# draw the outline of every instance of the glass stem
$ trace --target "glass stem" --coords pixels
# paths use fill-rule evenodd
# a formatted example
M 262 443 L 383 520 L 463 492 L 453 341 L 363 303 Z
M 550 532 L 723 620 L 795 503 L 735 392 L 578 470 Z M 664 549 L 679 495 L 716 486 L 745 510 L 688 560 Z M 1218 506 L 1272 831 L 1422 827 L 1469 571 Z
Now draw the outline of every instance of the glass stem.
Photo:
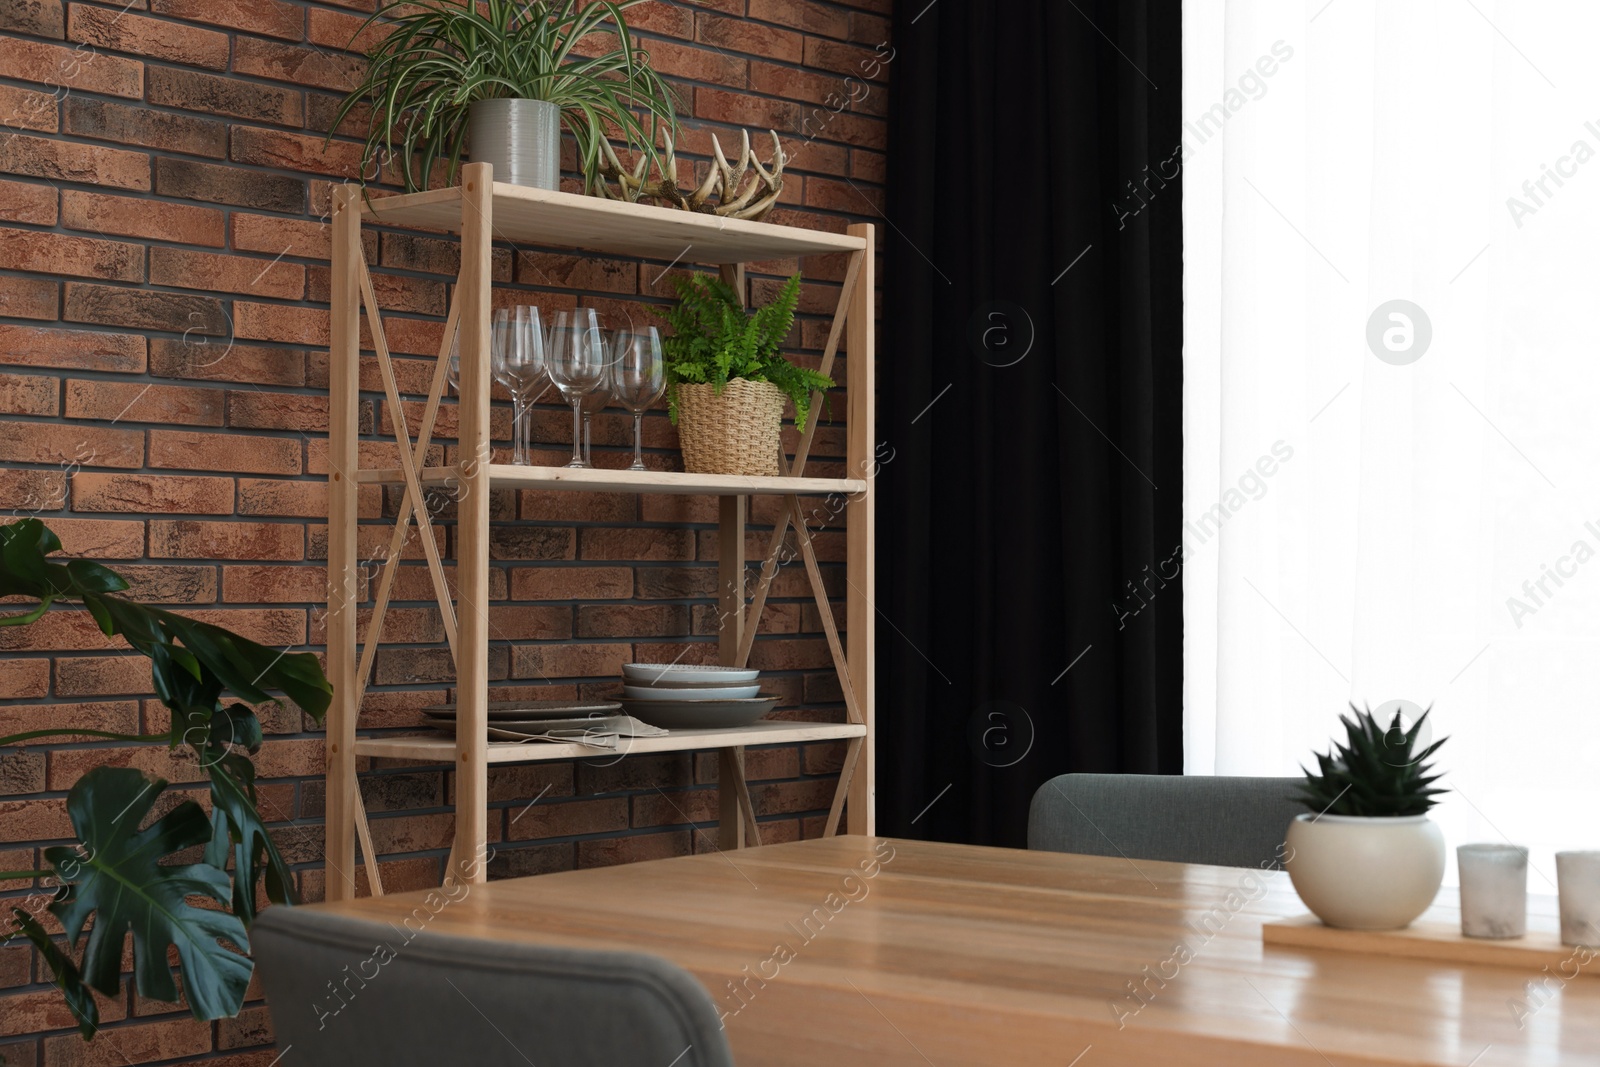
M 583 456 L 586 466 L 592 466 L 592 445 L 591 414 L 586 412 L 583 416 Z
M 637 412 L 633 413 L 634 430 L 634 457 L 631 470 L 644 470 L 642 459 L 642 440 L 641 433 L 642 413 Z
M 582 398 L 580 397 L 572 402 L 573 418 L 573 451 L 572 460 L 569 466 L 576 467 L 583 466 L 581 447 L 582 422 L 581 409 Z
M 527 461 L 526 452 L 524 447 L 523 428 L 526 411 L 524 397 L 519 393 L 513 393 L 513 416 L 514 420 L 512 429 L 513 447 L 513 465 L 524 465 Z

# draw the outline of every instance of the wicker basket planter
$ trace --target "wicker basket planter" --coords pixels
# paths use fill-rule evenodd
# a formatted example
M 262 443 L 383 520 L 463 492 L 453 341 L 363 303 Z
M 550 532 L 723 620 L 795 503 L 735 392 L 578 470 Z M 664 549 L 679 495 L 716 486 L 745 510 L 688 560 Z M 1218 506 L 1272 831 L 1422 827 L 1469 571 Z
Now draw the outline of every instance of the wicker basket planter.
M 784 392 L 771 383 L 734 378 L 719 392 L 710 384 L 681 383 L 677 387 L 678 427 L 686 471 L 692 473 L 761 476 L 779 475 L 777 458 L 781 444 L 781 422 L 786 400 Z

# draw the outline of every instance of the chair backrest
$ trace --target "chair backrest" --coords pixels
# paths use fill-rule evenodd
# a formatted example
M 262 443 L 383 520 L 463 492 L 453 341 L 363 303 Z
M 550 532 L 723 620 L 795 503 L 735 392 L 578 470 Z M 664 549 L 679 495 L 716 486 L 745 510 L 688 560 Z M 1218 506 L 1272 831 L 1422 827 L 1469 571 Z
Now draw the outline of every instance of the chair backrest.
M 1241 867 L 1281 867 L 1281 847 L 1293 816 L 1307 809 L 1294 797 L 1301 778 L 1172 776 L 1154 775 L 1066 774 L 1047 781 L 1034 795 L 1029 816 L 1028 844 L 1031 849 Z
M 633 1064 L 684 1067 L 732 1067 L 732 1056 L 710 995 L 689 973 L 655 956 L 460 938 L 426 931 L 427 906 L 419 906 L 415 918 L 398 925 L 354 920 L 312 908 L 273 907 L 263 912 L 249 934 L 281 1050 L 293 1049 L 285 1063 L 310 1067 L 434 1067 L 444 1063 L 481 1067 L 614 1067 Z

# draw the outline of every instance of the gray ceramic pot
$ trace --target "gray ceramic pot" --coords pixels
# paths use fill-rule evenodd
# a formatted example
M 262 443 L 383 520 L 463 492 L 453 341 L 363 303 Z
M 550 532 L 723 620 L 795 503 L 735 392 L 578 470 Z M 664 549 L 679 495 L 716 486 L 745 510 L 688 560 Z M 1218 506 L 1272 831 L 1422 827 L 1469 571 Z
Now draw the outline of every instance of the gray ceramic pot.
M 489 99 L 474 102 L 470 108 L 469 152 L 471 161 L 492 163 L 495 181 L 549 190 L 560 189 L 560 108 L 546 101 L 526 99 Z

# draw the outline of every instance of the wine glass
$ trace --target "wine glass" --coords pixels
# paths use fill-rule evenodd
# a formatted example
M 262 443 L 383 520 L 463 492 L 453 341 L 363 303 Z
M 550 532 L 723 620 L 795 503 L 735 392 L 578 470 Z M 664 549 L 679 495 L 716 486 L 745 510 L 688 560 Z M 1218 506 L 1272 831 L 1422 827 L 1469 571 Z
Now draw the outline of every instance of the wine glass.
M 580 308 L 575 310 L 558 312 L 550 334 L 549 370 L 551 379 L 573 409 L 573 455 L 568 467 L 585 468 L 589 466 L 581 453 L 582 417 L 581 407 L 584 397 L 599 385 L 605 372 L 605 350 L 595 309 Z
M 618 331 L 615 340 L 612 376 L 614 393 L 618 402 L 634 415 L 634 459 L 628 470 L 646 471 L 642 458 L 641 420 L 644 412 L 662 397 L 666 382 L 661 340 L 658 329 L 652 325 Z
M 517 307 L 495 310 L 492 323 L 492 357 L 495 376 L 512 394 L 514 411 L 513 440 L 513 464 L 524 465 L 530 462 L 526 430 L 530 395 L 543 379 L 545 371 L 545 348 L 538 308 L 521 304 Z
M 605 408 L 613 400 L 615 385 L 615 351 L 611 341 L 603 341 L 605 352 L 602 377 L 595 389 L 584 397 L 581 404 L 582 418 L 582 445 L 585 465 L 592 467 L 591 424 L 591 416 Z

